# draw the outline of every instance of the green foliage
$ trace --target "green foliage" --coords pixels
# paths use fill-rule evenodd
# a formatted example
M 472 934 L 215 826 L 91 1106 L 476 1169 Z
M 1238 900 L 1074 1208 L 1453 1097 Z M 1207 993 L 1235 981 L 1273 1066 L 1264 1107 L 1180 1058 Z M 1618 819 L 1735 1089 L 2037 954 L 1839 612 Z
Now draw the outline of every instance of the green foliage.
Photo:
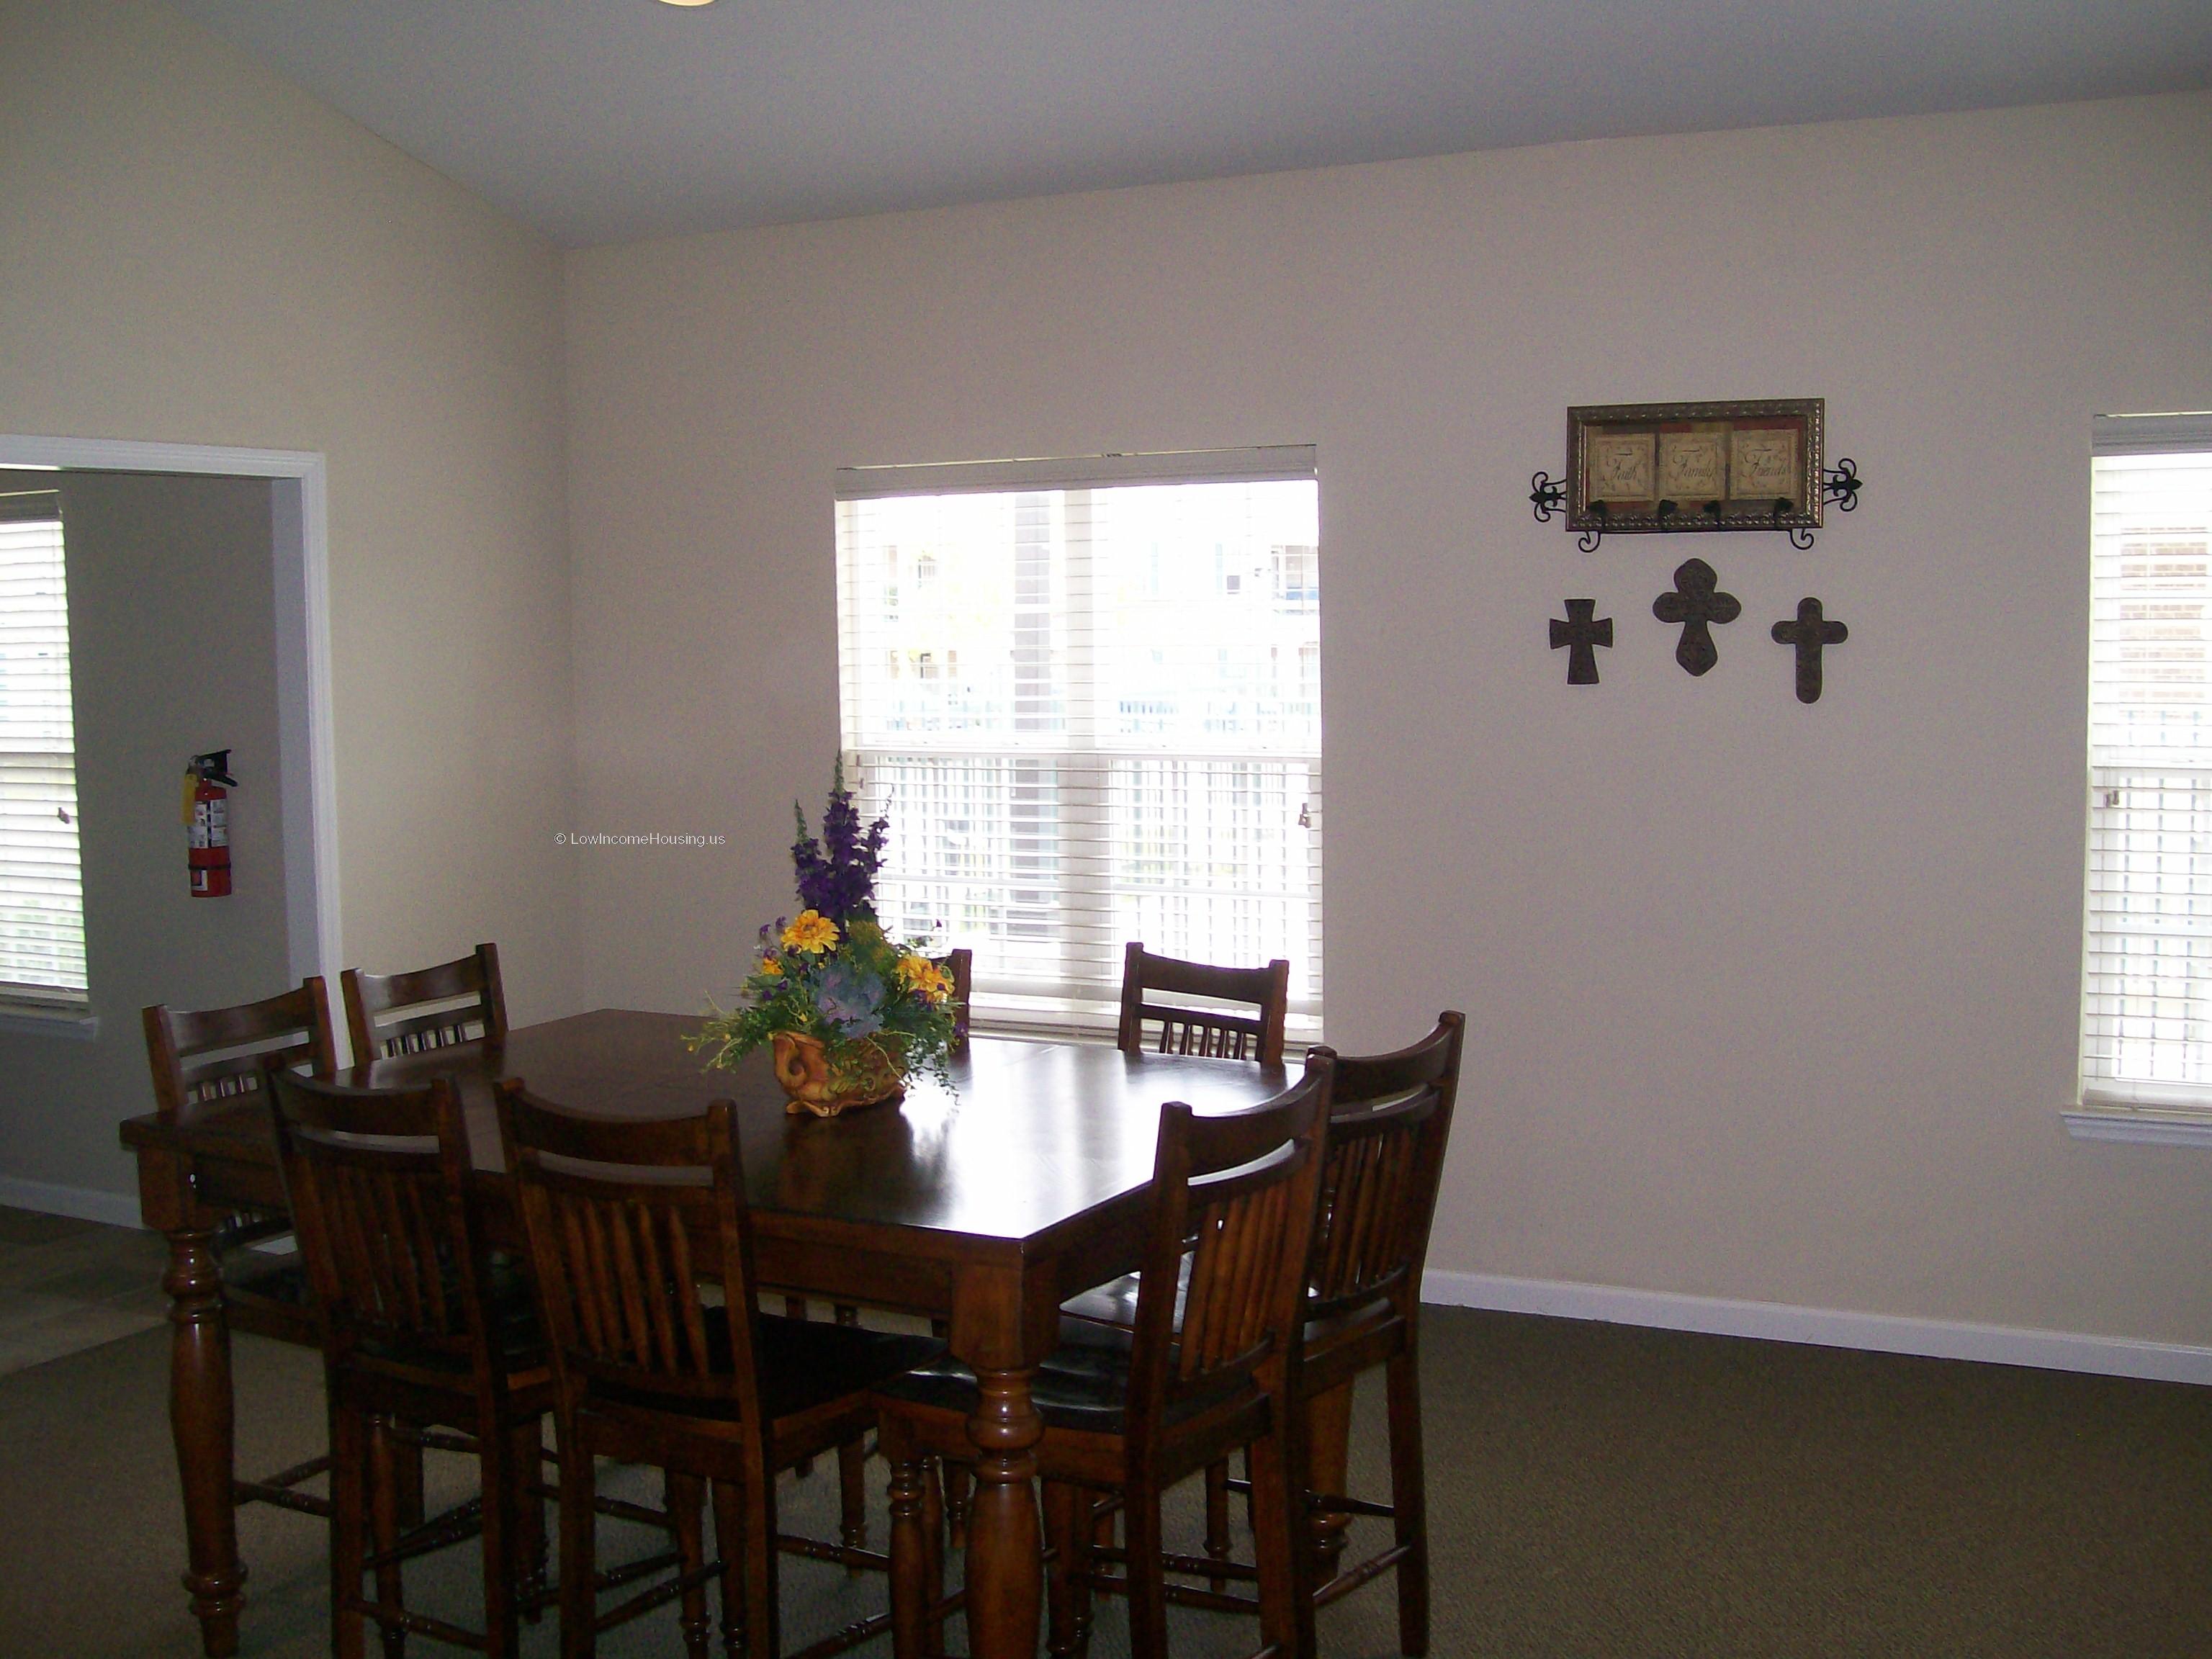
M 782 1031 L 811 1036 L 823 1042 L 833 1080 L 841 1084 L 866 1075 L 872 1048 L 904 1073 L 925 1073 L 949 1084 L 945 1059 L 957 1034 L 956 1012 L 943 972 L 916 951 L 889 940 L 869 909 L 854 911 L 830 948 L 809 948 L 784 942 L 821 919 L 811 910 L 780 934 L 763 928 L 763 955 L 732 1010 L 714 1009 L 702 1027 L 688 1039 L 693 1049 L 709 1051 L 708 1065 L 726 1069 Z

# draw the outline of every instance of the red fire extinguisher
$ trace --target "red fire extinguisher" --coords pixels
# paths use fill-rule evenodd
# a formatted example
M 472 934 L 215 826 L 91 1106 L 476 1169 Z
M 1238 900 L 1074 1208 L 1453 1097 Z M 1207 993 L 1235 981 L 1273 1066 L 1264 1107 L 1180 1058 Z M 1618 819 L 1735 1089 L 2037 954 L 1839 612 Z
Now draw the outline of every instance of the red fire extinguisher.
M 227 896 L 232 893 L 231 862 L 228 831 L 227 788 L 237 787 L 237 781 L 228 775 L 228 749 L 193 756 L 185 772 L 185 819 L 187 830 L 187 858 L 191 896 L 203 897 Z

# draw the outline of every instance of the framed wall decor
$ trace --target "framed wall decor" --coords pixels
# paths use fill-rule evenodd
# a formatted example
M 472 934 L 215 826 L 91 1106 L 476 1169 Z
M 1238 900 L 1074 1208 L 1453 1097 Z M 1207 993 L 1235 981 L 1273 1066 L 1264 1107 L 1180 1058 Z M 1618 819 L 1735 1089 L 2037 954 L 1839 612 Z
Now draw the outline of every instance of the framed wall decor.
M 1814 530 L 1821 526 L 1824 500 L 1822 398 L 1573 407 L 1568 410 L 1567 529 L 1612 532 L 1689 530 Z

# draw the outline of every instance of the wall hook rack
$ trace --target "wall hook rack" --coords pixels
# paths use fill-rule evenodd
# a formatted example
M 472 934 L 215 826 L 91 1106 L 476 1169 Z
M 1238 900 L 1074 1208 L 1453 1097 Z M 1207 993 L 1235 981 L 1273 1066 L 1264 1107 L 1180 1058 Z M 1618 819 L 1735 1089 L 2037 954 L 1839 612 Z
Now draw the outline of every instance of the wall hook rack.
M 1595 552 L 1606 534 L 1743 530 L 1785 532 L 1799 550 L 1810 550 L 1826 505 L 1853 511 L 1863 482 L 1854 461 L 1845 457 L 1832 469 L 1822 465 L 1823 399 L 1797 399 L 1578 407 L 1569 410 L 1568 474 L 1533 473 L 1528 497 L 1535 520 L 1547 523 L 1562 512 L 1583 552 Z

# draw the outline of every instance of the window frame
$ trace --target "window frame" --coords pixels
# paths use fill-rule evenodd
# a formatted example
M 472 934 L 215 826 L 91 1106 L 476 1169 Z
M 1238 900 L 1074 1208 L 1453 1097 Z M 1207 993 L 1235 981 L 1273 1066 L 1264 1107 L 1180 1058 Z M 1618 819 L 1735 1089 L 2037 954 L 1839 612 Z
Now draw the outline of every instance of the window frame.
M 52 632 L 58 619 L 59 696 L 51 685 L 32 700 L 30 726 L 47 729 L 22 748 L 0 747 L 0 779 L 19 769 L 30 778 L 18 787 L 36 811 L 21 815 L 26 822 L 41 821 L 52 807 L 67 827 L 58 857 L 51 848 L 36 860 L 37 872 L 16 878 L 0 864 L 0 903 L 21 896 L 38 906 L 64 897 L 63 930 L 74 932 L 73 974 L 58 985 L 42 979 L 4 977 L 19 962 L 14 937 L 0 933 L 0 1031 L 91 1038 L 98 1033 L 92 1011 L 78 794 L 64 507 L 58 487 L 32 489 L 0 489 L 0 532 L 21 526 L 52 525 L 51 566 L 56 586 L 19 615 L 0 611 L 0 636 L 13 636 L 24 629 Z M 9 657 L 34 642 L 9 637 Z M 0 746 L 12 736 L 0 720 Z
M 2146 1018 L 2112 1006 L 2115 970 L 2127 959 L 2119 942 L 2161 931 L 2156 924 L 2192 919 L 2154 898 L 2129 908 L 2122 884 L 2134 858 L 2160 859 L 2160 849 L 2139 853 L 2122 838 L 2148 833 L 2129 818 L 2178 811 L 2165 799 L 2178 786 L 2190 794 L 2212 793 L 2212 718 L 2208 718 L 2203 739 L 2184 746 L 2104 744 L 2100 735 L 2125 704 L 2107 698 L 2108 664 L 2124 659 L 2124 618 L 2106 617 L 2121 594 L 2106 590 L 2102 566 L 2118 555 L 2099 520 L 2106 462 L 2154 456 L 2197 456 L 2212 476 L 2212 413 L 2095 417 L 2092 441 L 2091 617 L 2084 799 L 2085 814 L 2081 981 L 2076 1025 L 2076 1109 L 2065 1114 L 2069 1131 L 2078 1139 L 2212 1143 L 2212 1075 L 2198 1084 L 2119 1075 L 2118 1050 L 2132 1039 L 2118 1022 Z M 2212 1054 L 2212 971 L 2183 999 L 2185 1023 L 2205 1023 L 2204 1038 L 2179 1040 Z M 2191 854 L 2186 867 L 2191 884 L 2199 869 L 2212 887 L 2212 854 Z M 2154 786 L 2130 779 L 2160 774 L 2155 805 L 2127 798 Z M 2212 603 L 2205 603 L 2201 623 L 2212 643 Z M 2212 687 L 2202 707 L 2212 717 Z M 2207 524 L 2206 544 L 2212 555 L 2212 521 Z
M 1262 741 L 1248 754 L 1233 744 L 1176 744 L 1146 750 L 1109 744 L 1009 742 L 988 734 L 887 746 L 862 734 L 863 686 L 884 677 L 854 660 L 874 648 L 880 622 L 857 617 L 858 559 L 866 555 L 856 526 L 859 505 L 892 497 L 1085 492 L 1132 487 L 1275 482 L 1320 483 L 1314 447 L 1303 445 L 1231 450 L 838 469 L 836 476 L 841 750 L 865 811 L 872 817 L 888 797 L 872 769 L 891 765 L 903 752 L 954 761 L 967 756 L 1006 769 L 1031 757 L 1079 770 L 1072 787 L 1055 772 L 1054 814 L 1067 799 L 1093 799 L 1069 828 L 1055 815 L 1052 844 L 1057 854 L 1072 844 L 1080 854 L 1109 842 L 1116 823 L 1110 805 L 1107 774 L 1146 764 L 1206 768 L 1208 785 L 1222 787 L 1218 768 L 1273 769 L 1239 775 L 1231 787 L 1278 792 L 1288 803 L 1278 832 L 1286 856 L 1295 823 L 1304 837 L 1306 874 L 1278 901 L 1305 907 L 1305 948 L 1270 951 L 1307 961 L 1292 988 L 1291 1035 L 1299 1040 L 1320 1040 L 1322 959 L 1322 784 L 1325 768 L 1320 730 L 1319 536 L 1297 570 L 1292 611 L 1310 610 L 1314 649 L 1292 661 L 1297 684 L 1312 684 L 1312 738 L 1294 748 Z M 1052 984 L 1018 971 L 994 974 L 986 957 L 976 963 L 976 1029 L 1034 1036 L 1111 1036 L 1118 1012 L 1121 942 L 1105 951 L 1083 930 L 1103 933 L 1122 892 L 1109 884 L 1093 905 L 1065 907 L 1066 896 L 1101 879 L 1058 872 L 1051 884 L 1057 916 L 1077 932 L 1052 933 L 1071 975 Z M 1280 551 L 1268 549 L 1252 588 L 1255 601 L 1282 609 Z M 922 586 L 919 565 L 898 575 L 901 586 Z M 1063 646 L 1054 644 L 1054 674 L 1067 672 Z M 948 932 L 946 946 L 977 941 Z M 1097 977 L 1110 957 L 1112 981 Z M 1089 781 L 1079 775 L 1085 764 L 1097 769 Z

